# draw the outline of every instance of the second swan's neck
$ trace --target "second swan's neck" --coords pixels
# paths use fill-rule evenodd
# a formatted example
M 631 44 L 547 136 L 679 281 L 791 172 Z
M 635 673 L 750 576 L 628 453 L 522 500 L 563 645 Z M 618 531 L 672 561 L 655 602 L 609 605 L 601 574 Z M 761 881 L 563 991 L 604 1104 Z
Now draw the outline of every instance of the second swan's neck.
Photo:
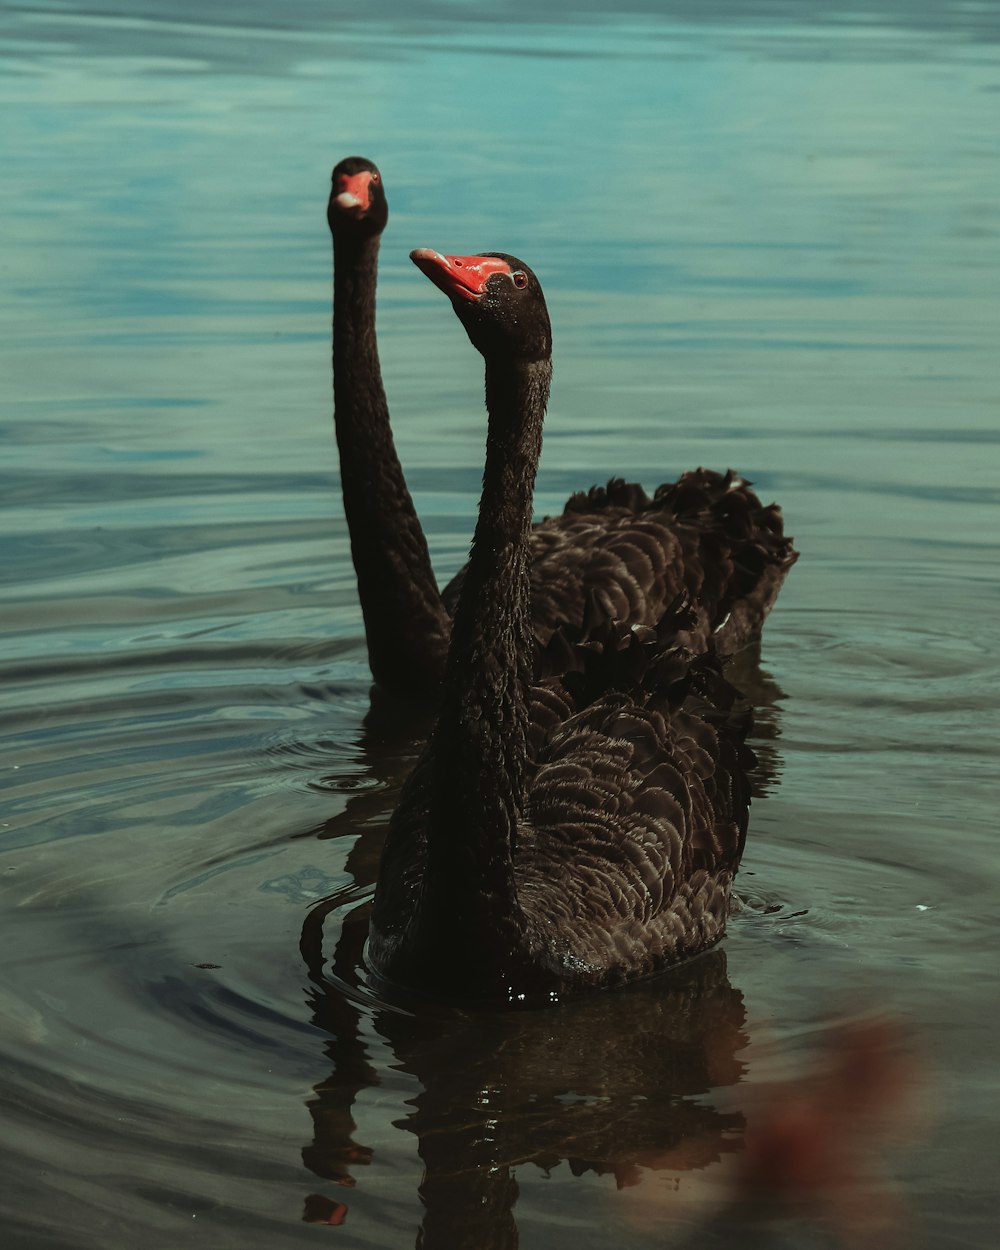
M 527 690 L 533 660 L 528 571 L 533 488 L 541 446 L 542 423 L 549 392 L 552 362 L 487 362 L 486 393 L 490 419 L 480 510 L 467 571 L 453 625 L 439 720 L 433 736 L 429 803 L 425 917 L 447 916 L 451 942 L 501 944 L 500 935 L 518 923 L 511 858 L 524 799 L 528 725 Z
M 448 619 L 440 598 L 425 539 L 396 453 L 382 381 L 375 331 L 375 297 L 379 235 L 361 241 L 334 238 L 333 368 L 335 420 L 344 504 L 365 624 L 370 664 L 375 680 L 394 690 L 414 693 L 435 689 L 442 675 L 448 635 Z

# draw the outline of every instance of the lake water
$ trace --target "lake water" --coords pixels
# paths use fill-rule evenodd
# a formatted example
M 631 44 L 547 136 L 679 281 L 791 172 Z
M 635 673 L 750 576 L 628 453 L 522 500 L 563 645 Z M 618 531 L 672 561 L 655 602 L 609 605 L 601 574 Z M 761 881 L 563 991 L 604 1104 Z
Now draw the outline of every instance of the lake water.
M 1000 3 L 882 0 L 863 6 L 769 0 L 554 5 L 293 0 L 283 6 L 114 0 L 93 11 L 55 0 L 25 0 L 0 14 L 3 194 L 0 377 L 3 797 L 0 801 L 0 1157 L 5 1248 L 297 1247 L 544 1248 L 871 1244 L 844 1214 L 882 1203 L 908 1246 L 992 1248 L 997 1242 L 997 771 L 1000 670 L 1000 376 Z M 334 161 L 356 150 L 379 161 L 391 201 L 380 277 L 380 344 L 399 448 L 442 579 L 463 561 L 475 511 L 484 437 L 481 366 L 447 305 L 406 260 L 412 246 L 515 252 L 540 273 L 555 326 L 556 374 L 536 503 L 540 514 L 612 471 L 653 485 L 697 464 L 737 468 L 782 505 L 802 556 L 741 679 L 760 705 L 756 743 L 764 761 L 734 917 L 722 952 L 650 986 L 511 1017 L 389 1005 L 357 973 L 379 841 L 413 747 L 374 720 L 330 422 L 328 176 Z M 746 1138 L 828 1043 L 830 1022 L 884 1011 L 920 1070 L 917 1113 L 872 1150 L 887 1182 L 866 1175 L 821 1201 L 760 1226 L 729 1196 Z

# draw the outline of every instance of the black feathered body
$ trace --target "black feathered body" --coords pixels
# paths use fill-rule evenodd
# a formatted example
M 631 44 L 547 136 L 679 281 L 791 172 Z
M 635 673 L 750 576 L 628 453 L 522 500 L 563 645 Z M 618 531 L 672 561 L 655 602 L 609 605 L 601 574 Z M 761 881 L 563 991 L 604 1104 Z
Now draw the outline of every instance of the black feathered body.
M 480 879 L 478 829 L 453 830 L 445 889 L 428 880 L 427 841 L 438 745 L 433 739 L 405 788 L 385 840 L 369 952 L 375 968 L 392 980 L 459 998 L 530 999 L 616 984 L 655 972 L 713 946 L 723 935 L 747 827 L 751 754 L 743 744 L 747 718 L 730 707 L 733 694 L 709 655 L 693 662 L 689 654 L 613 629 L 610 638 L 577 647 L 581 668 L 596 671 L 608 650 L 620 669 L 621 654 L 640 650 L 654 660 L 641 682 L 591 698 L 583 674 L 548 679 L 528 691 L 529 733 L 524 796 L 512 840 L 508 878 L 485 879 L 482 895 L 468 896 L 468 881 Z M 484 784 L 504 790 L 506 778 L 492 775 Z
M 729 656 L 757 638 L 797 553 L 783 531 L 782 511 L 775 505 L 763 506 L 750 484 L 731 471 L 724 474 L 700 468 L 658 488 L 651 499 L 641 486 L 618 479 L 572 496 L 561 515 L 547 518 L 533 527 L 530 539 L 531 621 L 536 639 L 544 648 L 557 630 L 601 618 L 654 626 L 673 602 L 684 596 L 692 606 L 694 617 L 677 639 L 697 654 L 710 647 Z M 453 613 L 465 574 L 464 568 L 443 591 L 444 606 Z

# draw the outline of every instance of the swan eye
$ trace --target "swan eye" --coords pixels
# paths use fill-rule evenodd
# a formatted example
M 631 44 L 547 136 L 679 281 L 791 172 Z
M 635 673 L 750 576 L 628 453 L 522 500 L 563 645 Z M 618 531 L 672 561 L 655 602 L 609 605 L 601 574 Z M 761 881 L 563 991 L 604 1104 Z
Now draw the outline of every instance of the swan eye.
M 375 185 L 379 184 L 381 180 L 379 172 L 372 172 L 370 179 L 370 184 Z
M 522 289 L 528 285 L 528 279 L 527 274 L 523 271 L 514 271 L 511 276 L 515 287 Z

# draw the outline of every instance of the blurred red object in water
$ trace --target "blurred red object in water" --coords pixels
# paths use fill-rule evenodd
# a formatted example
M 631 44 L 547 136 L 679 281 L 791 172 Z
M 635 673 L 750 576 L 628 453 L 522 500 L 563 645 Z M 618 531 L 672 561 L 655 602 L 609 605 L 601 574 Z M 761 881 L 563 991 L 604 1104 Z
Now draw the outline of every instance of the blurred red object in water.
M 812 1071 L 769 1089 L 767 1104 L 748 1116 L 745 1153 L 739 1158 L 733 1200 L 738 1204 L 770 1208 L 769 1214 L 787 1213 L 818 1217 L 847 1245 L 888 1244 L 904 1233 L 905 1210 L 885 1168 L 887 1150 L 904 1136 L 913 1136 L 921 1121 L 918 1093 L 923 1086 L 916 1060 L 908 1049 L 905 1031 L 897 1020 L 868 1018 L 831 1028 L 823 1053 Z
M 740 1245 L 746 1249 L 803 1245 L 802 1221 L 820 1226 L 823 1245 L 834 1244 L 852 1250 L 884 1250 L 911 1241 L 906 1205 L 890 1175 L 888 1164 L 894 1148 L 917 1139 L 925 1118 L 922 1069 L 912 1052 L 908 1031 L 899 1020 L 882 1016 L 859 1018 L 830 1027 L 818 1041 L 818 1054 L 805 1073 L 744 1088 L 745 1148 L 722 1167 L 721 1193 L 715 1168 L 701 1180 L 691 1174 L 670 1193 L 671 1217 L 681 1219 L 690 1231 L 680 1247 Z M 682 1145 L 659 1160 L 656 1171 L 678 1171 L 684 1178 L 690 1145 Z M 665 1194 L 659 1190 L 658 1216 L 645 1205 L 635 1215 L 644 1224 L 662 1219 Z M 781 1058 L 767 1046 L 758 1063 Z M 701 1209 L 693 1231 L 690 1222 L 692 1201 Z

